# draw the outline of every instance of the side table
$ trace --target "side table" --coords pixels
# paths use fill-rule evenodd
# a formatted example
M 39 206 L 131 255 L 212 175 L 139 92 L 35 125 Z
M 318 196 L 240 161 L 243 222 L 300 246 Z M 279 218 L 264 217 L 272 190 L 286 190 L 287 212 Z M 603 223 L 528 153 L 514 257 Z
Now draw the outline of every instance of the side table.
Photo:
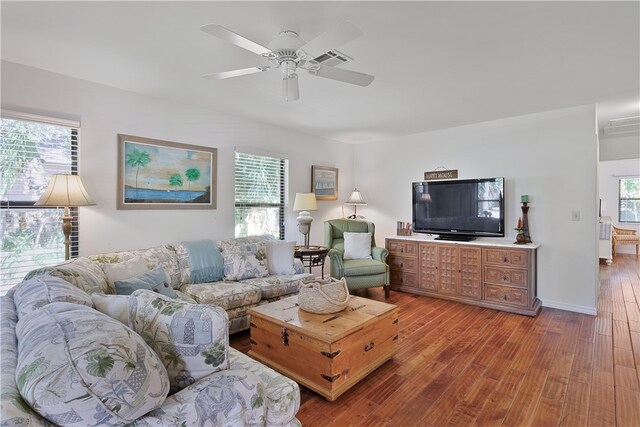
M 295 246 L 294 257 L 300 259 L 305 267 L 309 267 L 309 273 L 313 272 L 312 271 L 312 267 L 321 266 L 321 272 L 323 278 L 324 276 L 324 269 L 325 259 L 329 251 L 329 247 L 320 246 L 316 246 L 310 245 L 309 247 L 299 246 Z

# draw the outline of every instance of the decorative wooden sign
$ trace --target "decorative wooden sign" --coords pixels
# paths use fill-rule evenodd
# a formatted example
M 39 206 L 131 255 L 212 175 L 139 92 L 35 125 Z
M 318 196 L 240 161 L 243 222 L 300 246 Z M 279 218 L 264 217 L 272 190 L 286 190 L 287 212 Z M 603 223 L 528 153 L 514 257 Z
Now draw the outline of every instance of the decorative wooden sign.
M 453 170 L 449 170 L 429 171 L 424 173 L 424 180 L 428 180 L 449 179 L 454 179 L 458 178 L 458 170 L 457 169 Z

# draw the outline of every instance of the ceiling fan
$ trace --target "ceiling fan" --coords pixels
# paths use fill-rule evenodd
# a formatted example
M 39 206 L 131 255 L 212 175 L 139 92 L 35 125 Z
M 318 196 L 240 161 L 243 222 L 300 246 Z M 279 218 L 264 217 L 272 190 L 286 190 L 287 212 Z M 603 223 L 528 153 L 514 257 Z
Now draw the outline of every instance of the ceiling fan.
M 283 31 L 265 47 L 234 32 L 218 24 L 209 24 L 199 27 L 202 31 L 257 54 L 269 60 L 270 65 L 261 66 L 203 75 L 203 78 L 218 80 L 250 74 L 264 72 L 279 68 L 284 74 L 282 82 L 283 97 L 285 101 L 293 101 L 299 99 L 298 70 L 305 70 L 311 75 L 344 82 L 361 86 L 367 86 L 374 80 L 374 76 L 367 74 L 321 64 L 327 59 L 339 58 L 343 60 L 330 62 L 344 62 L 348 56 L 333 50 L 359 37 L 364 33 L 349 21 L 342 21 L 336 26 L 330 29 L 308 42 L 303 41 L 296 32 L 288 30 Z

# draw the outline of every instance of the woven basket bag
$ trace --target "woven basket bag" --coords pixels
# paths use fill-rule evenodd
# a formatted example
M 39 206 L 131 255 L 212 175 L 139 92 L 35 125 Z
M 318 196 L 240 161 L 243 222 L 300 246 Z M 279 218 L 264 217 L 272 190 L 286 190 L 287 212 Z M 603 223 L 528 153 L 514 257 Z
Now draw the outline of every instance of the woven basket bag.
M 346 308 L 349 298 L 349 292 L 345 278 L 339 279 L 331 278 L 326 280 L 318 279 L 311 279 L 303 281 L 300 288 L 298 298 L 298 303 L 300 308 L 311 313 L 324 314 L 339 312 Z

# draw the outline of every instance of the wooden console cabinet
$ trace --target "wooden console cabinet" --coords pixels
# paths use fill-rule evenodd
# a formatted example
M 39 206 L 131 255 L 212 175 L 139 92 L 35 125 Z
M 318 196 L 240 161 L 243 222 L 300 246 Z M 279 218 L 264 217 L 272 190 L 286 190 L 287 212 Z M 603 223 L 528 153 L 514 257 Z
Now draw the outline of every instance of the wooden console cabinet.
M 536 252 L 539 244 L 516 245 L 503 240 L 462 242 L 438 241 L 420 236 L 386 238 L 386 247 L 389 251 L 387 262 L 390 268 L 390 285 L 392 289 L 412 293 L 453 300 L 526 315 L 535 316 L 542 306 L 536 294 Z

